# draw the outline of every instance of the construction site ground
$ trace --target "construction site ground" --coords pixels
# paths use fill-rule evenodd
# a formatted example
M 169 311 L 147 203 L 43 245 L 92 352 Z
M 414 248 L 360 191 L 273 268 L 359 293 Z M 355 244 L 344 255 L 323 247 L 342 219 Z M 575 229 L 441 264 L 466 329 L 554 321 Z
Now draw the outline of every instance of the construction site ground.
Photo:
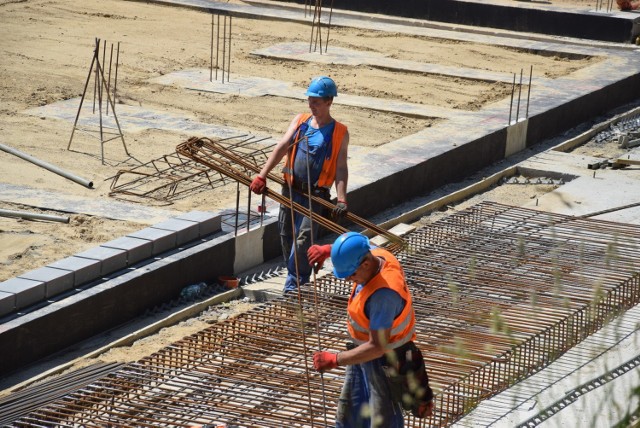
M 530 66 L 541 80 L 570 75 L 604 60 L 595 56 L 564 57 L 537 55 L 511 47 L 396 33 L 380 35 L 375 29 L 339 27 L 332 30 L 328 60 L 303 59 L 310 31 L 309 24 L 255 19 L 235 19 L 230 80 L 225 86 L 206 82 L 210 56 L 210 15 L 197 11 L 141 2 L 108 0 L 82 2 L 41 0 L 24 2 L 0 1 L 1 39 L 0 83 L 3 104 L 0 108 L 0 129 L 5 143 L 95 182 L 90 190 L 0 151 L 0 208 L 70 216 L 69 224 L 0 217 L 0 282 L 183 212 L 194 210 L 215 211 L 234 206 L 236 195 L 235 184 L 165 204 L 115 200 L 108 196 L 111 179 L 118 171 L 175 151 L 175 146 L 192 135 L 255 135 L 273 142 L 285 129 L 294 113 L 306 110 L 304 88 L 313 75 L 328 74 L 337 81 L 340 93 L 332 110 L 335 117 L 349 125 L 351 136 L 352 183 L 357 186 L 366 184 L 367 152 L 456 117 L 470 115 L 511 96 L 510 75 Z M 573 215 L 584 215 L 640 201 L 637 168 L 589 170 L 587 164 L 603 160 L 637 156 L 634 150 L 621 148 L 615 140 L 603 145 L 584 135 L 617 117 L 637 114 L 637 102 L 607 113 L 448 185 L 390 208 L 370 219 L 377 223 L 418 227 L 485 200 Z M 262 303 L 251 298 L 252 287 L 279 294 L 284 277 L 277 275 L 246 286 L 247 295 L 234 290 L 224 302 L 198 309 L 181 308 L 162 309 L 3 380 L 4 394 L 35 377 L 39 383 L 53 376 L 94 363 L 136 361 L 181 338 Z M 77 135 L 70 150 L 66 149 L 89 68 L 95 37 L 121 45 L 117 105 L 130 158 L 118 139 L 106 144 L 104 165 L 96 139 Z M 429 63 L 503 77 L 492 81 L 404 71 L 394 72 L 373 62 L 389 60 L 396 67 L 411 67 L 424 60 L 424 52 L 429 51 Z M 598 218 L 640 225 L 640 212 L 635 208 L 602 214 Z M 539 175 L 506 174 L 493 184 L 477 184 L 514 166 Z M 553 2 L 554 7 L 593 8 L 596 2 L 563 0 Z M 279 259 L 237 275 L 243 277 L 279 266 Z M 155 322 L 157 332 L 137 340 L 136 332 Z M 191 315 L 180 321 L 166 321 L 171 313 L 182 309 Z M 571 187 L 557 177 L 572 174 Z M 551 150 L 574 138 L 573 146 Z M 377 110 L 365 106 L 380 99 Z M 126 337 L 126 346 L 113 346 Z M 248 94 L 256 86 L 262 93 Z M 255 77 L 271 80 L 255 83 Z

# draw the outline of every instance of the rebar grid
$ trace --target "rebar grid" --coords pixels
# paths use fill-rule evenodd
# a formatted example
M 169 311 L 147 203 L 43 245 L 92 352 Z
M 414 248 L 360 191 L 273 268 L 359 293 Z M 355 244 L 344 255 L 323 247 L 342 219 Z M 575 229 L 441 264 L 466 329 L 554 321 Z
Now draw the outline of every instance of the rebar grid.
M 112 177 L 109 196 L 124 199 L 133 199 L 144 198 L 167 204 L 198 193 L 202 191 L 215 189 L 232 182 L 229 178 L 218 172 L 200 164 L 177 152 L 157 158 L 131 169 L 118 171 L 116 175 Z M 273 148 L 273 144 L 266 146 L 253 136 L 241 135 L 217 140 L 216 143 L 237 156 L 251 163 L 262 164 L 266 159 Z
M 453 423 L 482 401 L 544 367 L 624 310 L 640 302 L 639 261 L 637 255 L 640 242 L 640 227 L 546 213 L 491 203 L 484 203 L 412 232 L 407 238 L 409 245 L 397 255 L 404 267 L 413 296 L 416 315 L 417 343 L 424 353 L 436 399 L 434 416 L 426 420 L 405 417 L 407 427 L 445 427 Z M 345 313 L 350 286 L 328 274 L 301 288 L 299 296 L 284 296 L 194 334 L 16 421 L 12 426 L 181 426 L 224 420 L 231 427 L 297 427 L 324 426 L 325 419 L 332 422 L 344 375 L 342 367 L 324 374 L 324 380 L 311 368 L 312 345 L 331 351 L 343 350 L 347 339 Z

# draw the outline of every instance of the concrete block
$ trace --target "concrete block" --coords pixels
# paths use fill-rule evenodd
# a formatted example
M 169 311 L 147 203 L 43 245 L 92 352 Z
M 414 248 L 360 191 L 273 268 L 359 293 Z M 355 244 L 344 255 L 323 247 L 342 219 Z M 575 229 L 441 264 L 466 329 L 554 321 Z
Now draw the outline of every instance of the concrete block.
M 124 250 L 102 247 L 96 247 L 81 253 L 75 254 L 76 257 L 100 261 L 100 276 L 104 276 L 119 270 L 124 269 L 127 265 L 127 252 Z
M 10 293 L 15 295 L 15 308 L 19 310 L 33 304 L 41 301 L 45 299 L 45 291 L 46 287 L 44 282 L 21 278 L 12 278 L 0 284 L 0 292 Z
M 101 273 L 101 261 L 72 256 L 47 265 L 49 267 L 66 270 L 72 272 L 74 276 L 73 281 L 73 286 L 75 287 L 94 280 L 100 277 Z
M 154 256 L 177 247 L 177 233 L 174 231 L 159 229 L 149 227 L 144 229 L 137 231 L 127 235 L 129 237 L 152 241 L 152 255 Z
M 191 221 L 174 218 L 154 225 L 151 228 L 162 230 L 172 231 L 176 233 L 176 245 L 179 246 L 199 238 L 199 223 Z
M 151 241 L 143 239 L 125 236 L 100 245 L 102 247 L 123 250 L 127 252 L 127 265 L 131 265 L 143 260 L 150 258 L 152 256 L 153 244 Z
M 16 307 L 16 295 L 8 292 L 0 291 L 0 317 L 8 314 L 14 311 Z
M 28 279 L 36 281 L 40 281 L 45 283 L 45 297 L 48 298 L 69 290 L 74 287 L 74 273 L 70 271 L 46 266 L 44 267 L 27 272 L 18 276 L 20 278 Z
M 192 211 L 177 217 L 175 219 L 197 222 L 199 225 L 199 237 L 203 237 L 217 232 L 221 230 L 221 215 L 216 213 L 201 211 Z

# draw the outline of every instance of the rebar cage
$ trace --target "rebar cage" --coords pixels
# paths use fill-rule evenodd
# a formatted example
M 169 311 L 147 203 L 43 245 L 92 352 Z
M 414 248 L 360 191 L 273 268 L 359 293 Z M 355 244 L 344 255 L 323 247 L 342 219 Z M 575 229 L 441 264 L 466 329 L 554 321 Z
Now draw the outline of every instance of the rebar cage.
M 412 232 L 405 238 L 408 245 L 396 254 L 402 264 L 413 295 L 416 318 L 417 344 L 425 356 L 432 387 L 436 395 L 434 416 L 420 420 L 407 414 L 404 424 L 409 427 L 448 427 L 482 401 L 541 369 L 640 299 L 638 247 L 640 242 L 640 227 L 568 216 L 485 202 Z M 328 274 L 293 292 L 179 341 L 139 361 L 124 366 L 103 377 L 13 421 L 9 426 L 179 426 L 223 422 L 230 427 L 320 427 L 332 424 L 344 374 L 342 368 L 321 375 L 313 370 L 311 356 L 316 349 L 341 351 L 347 338 L 345 314 L 350 285 Z

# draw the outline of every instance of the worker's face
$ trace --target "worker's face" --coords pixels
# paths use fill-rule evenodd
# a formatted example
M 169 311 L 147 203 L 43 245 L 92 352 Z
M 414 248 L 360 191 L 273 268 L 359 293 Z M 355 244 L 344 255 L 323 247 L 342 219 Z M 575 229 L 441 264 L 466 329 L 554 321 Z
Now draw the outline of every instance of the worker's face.
M 358 267 L 353 274 L 346 278 L 348 281 L 352 281 L 358 284 L 361 284 L 366 282 L 368 278 L 367 277 L 368 268 L 371 262 L 366 258 Z
M 321 97 L 308 97 L 308 102 L 309 108 L 314 116 L 318 116 L 318 115 L 322 116 L 327 114 L 331 106 L 332 100 L 326 100 Z

